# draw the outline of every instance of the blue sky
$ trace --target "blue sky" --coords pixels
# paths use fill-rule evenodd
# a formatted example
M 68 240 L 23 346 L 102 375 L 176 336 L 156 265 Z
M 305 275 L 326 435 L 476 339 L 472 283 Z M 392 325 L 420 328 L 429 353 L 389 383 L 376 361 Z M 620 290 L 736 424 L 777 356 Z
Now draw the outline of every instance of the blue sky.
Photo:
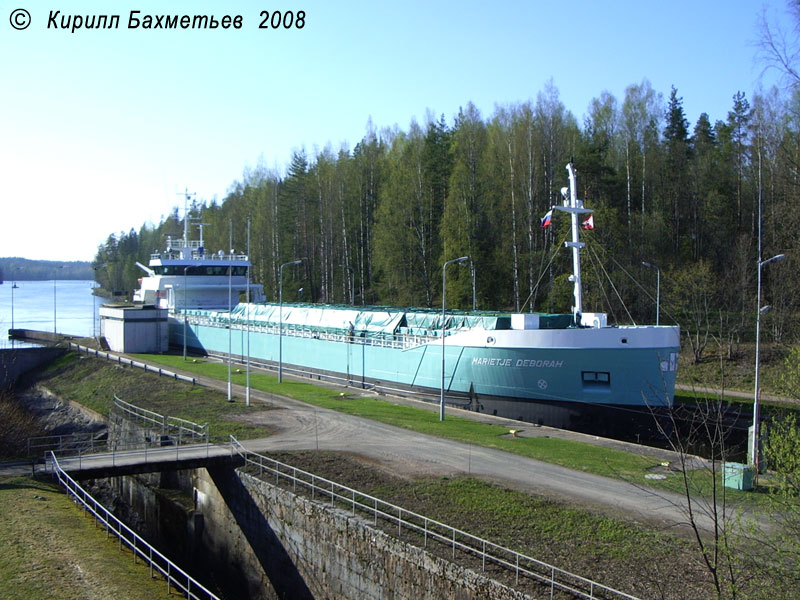
M 646 78 L 666 97 L 675 85 L 692 126 L 702 111 L 714 121 L 725 118 L 737 90 L 751 95 L 774 84 L 774 75 L 763 76 L 755 46 L 762 7 L 774 22 L 786 24 L 783 0 L 605 1 L 424 1 L 181 2 L 82 2 L 71 0 L 0 0 L 0 256 L 89 261 L 108 234 L 157 221 L 182 199 L 177 195 L 186 187 L 204 200 L 222 199 L 233 182 L 258 161 L 283 173 L 294 149 L 353 146 L 362 138 L 370 117 L 376 128 L 406 127 L 413 118 L 423 123 L 429 112 L 451 123 L 460 106 L 472 101 L 487 118 L 497 105 L 534 100 L 550 78 L 558 89 L 563 103 L 581 122 L 591 100 L 606 90 L 622 101 L 625 88 Z M 238 30 L 128 30 L 126 24 L 131 10 L 147 14 L 243 15 L 243 27 Z M 61 15 L 121 15 L 119 29 L 66 31 L 47 28 L 49 12 L 59 10 Z M 303 29 L 259 30 L 261 10 L 273 9 L 306 11 Z M 19 32 L 10 26 L 10 14 L 20 7 L 31 13 L 31 26 Z

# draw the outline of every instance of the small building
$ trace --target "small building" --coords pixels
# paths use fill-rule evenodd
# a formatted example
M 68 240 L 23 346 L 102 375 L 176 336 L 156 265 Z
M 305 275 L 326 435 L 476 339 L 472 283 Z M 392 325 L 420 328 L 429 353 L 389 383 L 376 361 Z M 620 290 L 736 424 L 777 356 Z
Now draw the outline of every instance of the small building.
M 101 334 L 106 340 L 111 351 L 125 353 L 157 353 L 166 352 L 169 347 L 168 324 L 168 310 L 145 305 L 129 305 L 125 306 L 103 305 L 99 310 L 101 329 Z

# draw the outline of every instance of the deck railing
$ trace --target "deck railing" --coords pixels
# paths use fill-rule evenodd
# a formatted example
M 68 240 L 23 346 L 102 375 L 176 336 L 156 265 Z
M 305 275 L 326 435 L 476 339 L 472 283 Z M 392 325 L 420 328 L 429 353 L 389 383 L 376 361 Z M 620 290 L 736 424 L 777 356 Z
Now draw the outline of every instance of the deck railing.
M 435 342 L 440 342 L 441 338 L 438 331 L 426 335 L 420 334 L 390 334 L 384 333 L 356 332 L 353 336 L 345 330 L 337 328 L 309 327 L 284 323 L 282 327 L 277 323 L 265 323 L 250 319 L 249 330 L 254 333 L 265 333 L 290 337 L 299 337 L 354 344 L 406 350 Z M 188 312 L 186 319 L 188 324 L 221 328 L 227 328 L 230 323 L 235 330 L 245 330 L 247 326 L 247 319 L 236 317 L 230 322 L 226 317 L 213 317 L 206 315 L 195 315 Z M 446 331 L 446 336 L 458 333 Z

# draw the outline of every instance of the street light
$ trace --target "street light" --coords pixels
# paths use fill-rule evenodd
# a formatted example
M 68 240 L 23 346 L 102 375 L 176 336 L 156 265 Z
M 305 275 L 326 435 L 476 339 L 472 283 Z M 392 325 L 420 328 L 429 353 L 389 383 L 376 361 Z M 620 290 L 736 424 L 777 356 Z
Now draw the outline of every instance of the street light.
M 189 268 L 188 265 L 184 267 L 184 280 L 183 301 L 183 305 L 182 309 L 183 313 L 183 360 L 187 361 L 187 315 L 186 311 L 187 307 L 187 293 L 188 283 L 187 272 Z
M 471 259 L 469 256 L 466 256 L 446 261 L 443 266 L 442 301 L 442 321 L 441 326 L 442 348 L 441 382 L 440 399 L 440 421 L 444 420 L 445 407 L 444 398 L 445 376 L 445 318 L 446 296 L 446 269 L 449 264 L 464 262 Z
M 11 326 L 12 324 L 11 330 L 15 329 L 14 318 L 14 290 L 19 288 L 16 283 L 16 278 L 13 273 L 15 271 L 19 270 L 19 267 L 14 267 L 12 269 L 12 275 L 11 298 Z
M 470 261 L 470 266 L 472 281 L 472 307 L 473 311 L 477 310 L 476 291 L 476 270 L 474 261 Z
M 251 219 L 248 215 L 247 220 L 247 257 L 248 263 L 246 273 L 246 304 L 247 308 L 246 317 L 246 349 L 247 353 L 246 366 L 246 406 L 250 406 L 251 395 L 250 382 L 250 274 L 251 265 L 250 260 L 250 231 Z
M 660 325 L 659 324 L 660 312 L 660 268 L 653 264 L 643 260 L 641 264 L 647 267 L 655 269 L 657 273 L 657 305 L 656 326 Z
M 292 261 L 280 265 L 279 272 L 279 383 L 282 383 L 282 292 L 283 270 L 286 266 L 298 265 L 301 264 L 303 259 L 300 259 Z
M 11 292 L 11 323 L 12 325 L 11 330 L 15 329 L 14 318 L 14 290 L 18 288 L 18 287 L 15 281 L 12 281 Z
M 348 272 L 350 281 L 349 280 L 350 286 L 350 305 L 354 305 L 354 281 L 355 279 L 354 268 L 348 265 L 346 268 Z
M 749 441 L 748 460 L 748 464 L 754 467 L 756 474 L 758 473 L 758 462 L 760 418 L 759 361 L 760 339 L 760 324 L 761 316 L 769 311 L 769 306 L 761 307 L 761 277 L 762 267 L 768 263 L 780 261 L 785 258 L 785 254 L 779 254 L 766 260 L 761 261 L 759 255 L 757 283 L 757 307 L 755 361 L 755 373 L 754 396 L 752 434 Z
M 96 341 L 98 336 L 97 333 L 96 318 L 97 314 L 96 297 L 96 290 L 98 286 L 97 275 L 98 269 L 103 268 L 107 265 L 104 264 L 93 267 L 94 273 L 94 279 L 92 291 L 92 307 L 93 329 L 93 335 Z
M 228 402 L 233 402 L 232 391 L 232 329 L 233 325 L 232 321 L 232 263 L 234 254 L 232 240 L 232 219 L 229 219 L 229 231 L 228 282 L 228 338 L 229 346 L 227 370 L 228 379 L 227 384 L 227 398 Z
M 56 322 L 57 316 L 57 310 L 56 306 L 57 302 L 56 297 L 56 276 L 54 273 L 53 286 L 54 311 L 54 337 L 57 333 L 57 326 Z
M 54 336 L 58 335 L 57 334 L 57 310 L 56 305 L 57 307 L 56 294 L 56 285 L 57 279 L 56 275 L 58 274 L 58 269 L 63 269 L 63 265 L 56 268 L 56 273 L 54 274 L 53 285 L 54 309 Z

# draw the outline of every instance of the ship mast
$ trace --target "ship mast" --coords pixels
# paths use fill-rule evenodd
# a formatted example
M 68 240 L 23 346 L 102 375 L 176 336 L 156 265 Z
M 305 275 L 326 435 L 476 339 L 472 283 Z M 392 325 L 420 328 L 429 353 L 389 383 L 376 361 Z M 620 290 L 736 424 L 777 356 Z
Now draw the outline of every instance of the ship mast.
M 184 222 L 183 245 L 181 252 L 182 258 L 186 259 L 190 257 L 189 244 L 189 224 L 190 220 L 189 211 L 189 205 L 190 199 L 192 200 L 197 197 L 195 192 L 189 193 L 186 187 L 184 192 L 177 195 L 184 195 Z
M 576 325 L 580 325 L 583 310 L 582 301 L 582 292 L 580 258 L 580 249 L 586 245 L 579 241 L 579 215 L 593 213 L 593 210 L 584 208 L 583 201 L 577 199 L 577 187 L 576 172 L 571 161 L 566 166 L 569 176 L 569 188 L 562 188 L 563 206 L 554 206 L 553 209 L 570 213 L 571 229 L 571 241 L 565 242 L 565 246 L 572 249 L 573 267 L 573 274 L 569 277 L 574 286 L 573 294 L 574 298 L 574 304 L 572 310 Z

